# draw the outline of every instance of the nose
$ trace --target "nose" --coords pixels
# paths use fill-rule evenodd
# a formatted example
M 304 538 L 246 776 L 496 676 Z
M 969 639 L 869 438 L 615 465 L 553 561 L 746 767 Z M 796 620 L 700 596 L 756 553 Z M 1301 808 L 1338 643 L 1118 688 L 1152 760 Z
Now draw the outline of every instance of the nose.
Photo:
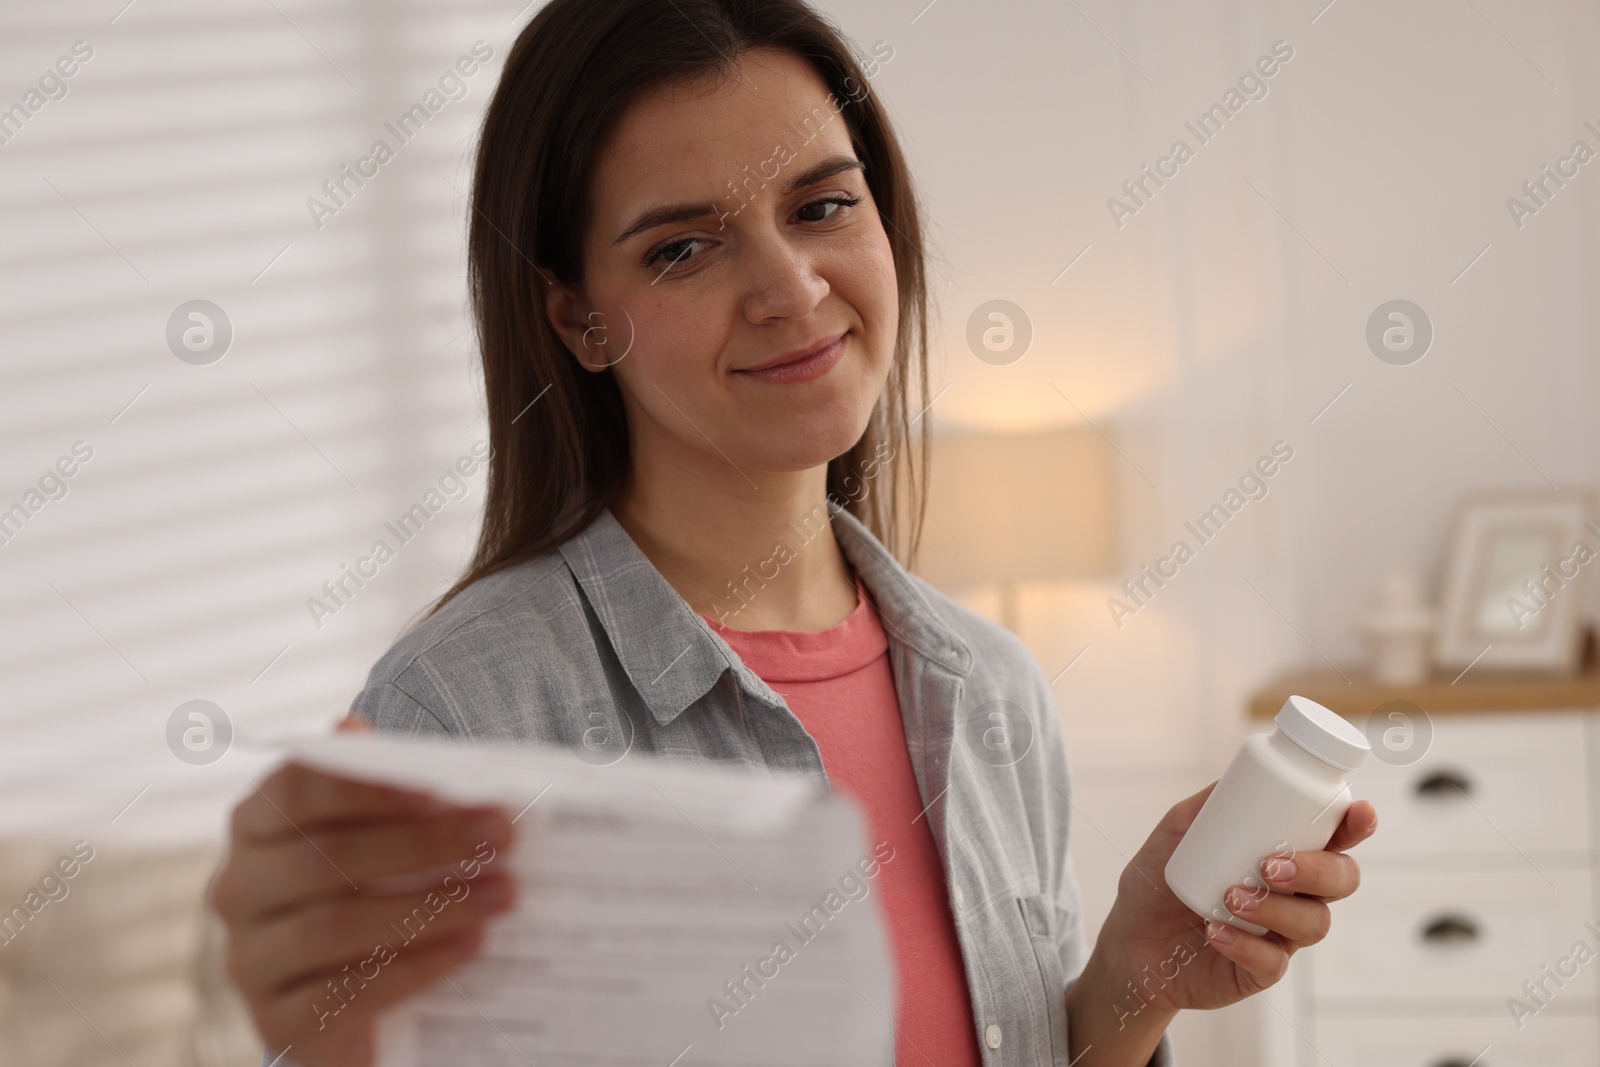
M 832 289 L 819 269 L 813 254 L 802 242 L 791 239 L 781 231 L 764 231 L 746 244 L 744 261 L 741 265 L 747 279 L 747 289 L 743 303 L 747 319 L 754 324 L 761 324 L 775 319 L 804 318 L 811 314 Z

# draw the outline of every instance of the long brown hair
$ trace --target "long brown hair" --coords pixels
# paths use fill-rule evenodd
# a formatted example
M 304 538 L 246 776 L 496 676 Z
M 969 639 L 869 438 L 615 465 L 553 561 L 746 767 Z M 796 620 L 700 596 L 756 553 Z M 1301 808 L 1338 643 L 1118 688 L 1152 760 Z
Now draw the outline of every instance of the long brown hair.
M 477 152 L 468 241 L 468 282 L 483 370 L 491 448 L 480 540 L 465 574 L 432 606 L 429 615 L 473 582 L 548 551 L 582 529 L 614 502 L 630 471 L 629 427 L 615 375 L 581 370 L 547 319 L 542 291 L 552 277 L 568 287 L 582 284 L 596 155 L 627 106 L 652 87 L 708 75 L 728 75 L 735 57 L 753 48 L 783 49 L 808 61 L 837 99 L 886 231 L 897 272 L 900 322 L 891 372 L 862 438 L 828 464 L 827 490 L 904 560 L 913 556 L 920 533 L 928 449 L 926 424 L 916 425 L 927 406 L 927 293 L 919 208 L 905 161 L 885 111 L 840 30 L 801 0 L 550 0 L 515 41 L 484 119 Z M 886 445 L 894 451 L 873 492 L 860 492 L 860 471 Z

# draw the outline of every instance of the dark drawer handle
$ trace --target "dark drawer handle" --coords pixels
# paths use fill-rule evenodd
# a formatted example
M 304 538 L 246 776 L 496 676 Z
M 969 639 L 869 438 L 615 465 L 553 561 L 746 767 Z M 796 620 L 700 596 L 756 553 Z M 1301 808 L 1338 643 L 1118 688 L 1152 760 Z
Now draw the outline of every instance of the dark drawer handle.
M 1471 781 L 1464 776 L 1453 771 L 1440 771 L 1431 774 L 1418 781 L 1415 787 L 1416 794 L 1421 797 L 1430 798 L 1438 797 L 1445 798 L 1464 797 L 1471 792 Z
M 1479 926 L 1471 919 L 1460 915 L 1443 915 L 1427 923 L 1423 929 L 1421 936 L 1424 941 L 1433 944 L 1451 944 L 1471 942 L 1478 940 L 1480 936 Z
M 1445 1059 L 1435 1061 L 1430 1067 L 1490 1067 L 1487 1063 L 1481 1059 L 1469 1061 L 1459 1056 L 1451 1056 Z

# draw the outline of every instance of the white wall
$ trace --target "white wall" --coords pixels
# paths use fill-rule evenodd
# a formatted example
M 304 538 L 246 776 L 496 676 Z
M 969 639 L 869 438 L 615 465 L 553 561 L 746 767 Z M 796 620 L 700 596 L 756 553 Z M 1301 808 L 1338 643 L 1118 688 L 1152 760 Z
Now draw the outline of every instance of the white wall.
M 1081 421 L 1061 393 L 1118 441 L 1124 564 L 1113 582 L 1035 587 L 1023 600 L 1023 630 L 1050 676 L 1091 647 L 1056 685 L 1078 782 L 1076 854 L 1092 920 L 1111 906 L 1117 873 L 1168 805 L 1217 776 L 1244 732 L 1243 701 L 1252 688 L 1286 668 L 1361 660 L 1358 623 L 1379 570 L 1401 562 L 1436 585 L 1452 508 L 1463 489 L 1600 482 L 1597 235 L 1600 231 L 1600 163 L 1590 164 L 1519 230 L 1505 201 L 1580 138 L 1600 152 L 1600 67 L 1600 10 L 1580 3 L 1220 3 L 955 4 L 941 0 L 915 19 L 922 5 L 852 4 L 845 25 L 861 40 L 889 39 L 897 52 L 878 80 L 911 147 L 945 263 L 938 428 L 1003 430 Z M 1251 503 L 1136 616 L 1115 627 L 1104 602 L 1280 438 L 1296 450 L 1261 501 Z M 1024 307 L 1036 331 L 1030 353 L 1009 367 L 983 364 L 964 345 L 965 319 L 979 303 L 999 296 Z M 1406 368 L 1380 363 L 1363 339 L 1368 315 L 1393 297 L 1421 304 L 1437 331 L 1429 354 Z M 1185 1064 L 1251 1062 L 1254 1004 L 1179 1020 L 1177 1033 Z M 1280 39 L 1295 53 L 1212 142 L 1201 146 L 1185 128 Z M 1195 157 L 1119 229 L 1105 202 L 1182 136 Z

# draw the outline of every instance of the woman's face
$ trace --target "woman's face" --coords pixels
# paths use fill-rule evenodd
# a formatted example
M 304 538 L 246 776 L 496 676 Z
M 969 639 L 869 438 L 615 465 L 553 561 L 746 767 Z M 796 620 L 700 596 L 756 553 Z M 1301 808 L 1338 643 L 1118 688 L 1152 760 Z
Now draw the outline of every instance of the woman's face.
M 807 62 L 787 53 L 761 49 L 743 54 L 731 79 L 653 90 L 629 109 L 597 162 L 593 219 L 585 247 L 586 280 L 578 293 L 553 286 L 547 308 L 568 346 L 591 370 L 611 362 L 626 401 L 635 454 L 672 459 L 760 484 L 758 473 L 815 468 L 849 449 L 861 436 L 890 369 L 898 325 L 898 299 L 892 253 L 842 115 L 830 104 L 828 88 Z

